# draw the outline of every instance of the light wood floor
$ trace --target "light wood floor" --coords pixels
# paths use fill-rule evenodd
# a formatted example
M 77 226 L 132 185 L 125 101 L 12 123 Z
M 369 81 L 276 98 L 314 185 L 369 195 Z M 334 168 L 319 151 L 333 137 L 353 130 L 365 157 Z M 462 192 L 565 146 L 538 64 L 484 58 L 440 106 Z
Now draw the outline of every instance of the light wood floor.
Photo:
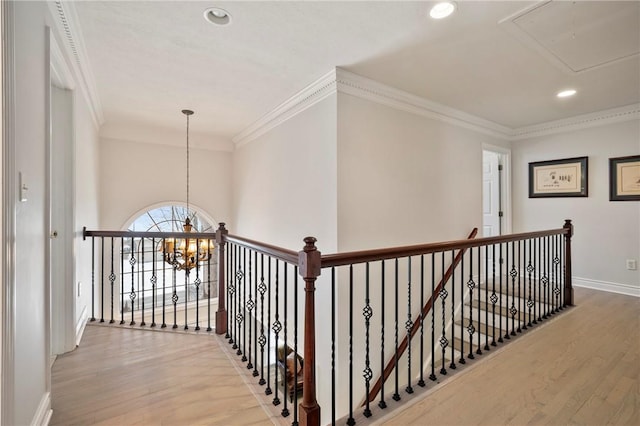
M 269 417 L 228 359 L 214 336 L 199 336 L 185 333 L 153 332 L 112 327 L 87 326 L 80 347 L 56 359 L 52 371 L 52 425 L 202 425 L 206 424 L 233 425 L 271 424 Z
M 569 424 L 592 425 L 640 425 L 640 298 L 577 288 L 574 293 L 577 307 L 516 341 L 442 385 L 418 402 L 379 423 L 387 425 L 514 425 L 537 424 L 564 425 Z

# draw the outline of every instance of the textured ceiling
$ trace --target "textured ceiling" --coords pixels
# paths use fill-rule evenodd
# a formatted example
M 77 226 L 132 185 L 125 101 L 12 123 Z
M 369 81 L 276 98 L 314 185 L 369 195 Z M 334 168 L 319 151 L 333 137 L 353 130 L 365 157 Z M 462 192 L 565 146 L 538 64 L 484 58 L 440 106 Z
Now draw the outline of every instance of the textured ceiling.
M 336 66 L 511 128 L 521 127 L 640 102 L 640 58 L 637 54 L 577 73 L 559 68 L 544 53 L 507 30 L 500 20 L 519 26 L 540 43 L 547 40 L 546 51 L 551 49 L 546 33 L 563 33 L 561 26 L 571 21 L 570 33 L 579 41 L 608 36 L 614 27 L 625 41 L 624 52 L 640 50 L 640 2 L 571 2 L 554 12 L 553 30 L 546 30 L 542 18 L 533 24 L 522 11 L 543 5 L 536 2 L 458 2 L 458 13 L 438 22 L 427 17 L 433 2 L 245 2 L 86 1 L 73 3 L 80 21 L 77 33 L 82 35 L 106 120 L 109 124 L 138 122 L 182 129 L 184 118 L 179 111 L 187 106 L 197 112 L 191 124 L 195 132 L 231 138 L 311 82 Z M 590 41 L 561 47 L 578 61 L 593 63 L 603 56 Z M 214 5 L 228 10 L 233 18 L 231 26 L 217 27 L 203 20 L 203 11 Z M 580 92 L 575 98 L 560 100 L 553 95 L 565 87 L 574 87 Z M 624 18 L 623 28 L 613 15 Z M 620 16 L 620 6 L 627 8 Z

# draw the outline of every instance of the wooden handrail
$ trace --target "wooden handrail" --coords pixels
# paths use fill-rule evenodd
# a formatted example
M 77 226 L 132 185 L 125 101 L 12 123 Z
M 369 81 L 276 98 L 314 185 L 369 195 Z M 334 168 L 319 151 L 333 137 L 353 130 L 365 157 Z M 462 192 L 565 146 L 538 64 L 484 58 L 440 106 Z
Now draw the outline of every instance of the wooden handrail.
M 383 384 L 388 378 L 396 367 L 395 361 L 401 357 L 407 349 L 409 339 L 412 339 L 420 327 L 421 319 L 427 316 L 432 308 L 434 299 L 440 292 L 445 283 L 450 279 L 466 250 L 465 248 L 459 250 L 453 261 L 440 281 L 435 288 L 433 293 L 423 307 L 419 316 L 415 319 L 408 335 L 405 336 L 398 347 L 397 352 L 392 355 L 383 372 L 372 388 L 368 396 L 368 401 L 373 402 L 381 389 Z M 469 240 L 474 239 L 479 229 L 474 228 L 467 238 Z M 366 405 L 366 400 L 362 405 Z
M 555 235 L 565 235 L 570 232 L 568 228 L 561 228 L 550 230 L 524 233 L 493 237 L 487 237 L 470 240 L 459 240 L 446 242 L 380 249 L 322 255 L 322 268 L 348 265 L 388 259 L 412 256 L 431 253 L 437 253 L 445 251 L 449 251 L 496 244 Z
M 168 238 L 178 238 L 201 239 L 215 239 L 216 235 L 214 232 L 155 232 L 133 231 L 109 231 L 87 230 L 85 226 L 83 229 L 83 240 L 87 237 L 101 237 L 124 238 L 155 238 L 159 239 Z
M 294 265 L 297 265 L 299 260 L 298 256 L 298 252 L 272 245 L 249 239 L 229 234 L 225 238 L 226 242 L 230 242 L 253 250 Z

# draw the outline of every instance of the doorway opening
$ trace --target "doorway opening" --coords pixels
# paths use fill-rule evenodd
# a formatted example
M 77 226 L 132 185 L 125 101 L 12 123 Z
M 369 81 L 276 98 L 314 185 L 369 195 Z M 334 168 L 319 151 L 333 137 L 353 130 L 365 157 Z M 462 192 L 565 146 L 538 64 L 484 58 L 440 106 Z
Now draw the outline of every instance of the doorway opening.
M 483 219 L 482 236 L 487 237 L 503 235 L 511 232 L 510 195 L 510 151 L 504 148 L 483 146 L 483 184 L 482 189 L 483 207 Z

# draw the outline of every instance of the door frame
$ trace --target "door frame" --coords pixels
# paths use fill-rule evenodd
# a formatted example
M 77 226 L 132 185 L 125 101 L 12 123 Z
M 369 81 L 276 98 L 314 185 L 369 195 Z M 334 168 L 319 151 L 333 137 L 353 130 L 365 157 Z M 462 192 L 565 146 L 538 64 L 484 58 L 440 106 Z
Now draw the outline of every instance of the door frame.
M 501 209 L 503 212 L 501 234 L 505 235 L 512 233 L 512 205 L 511 182 L 511 149 L 500 146 L 483 143 L 482 146 L 482 151 L 488 151 L 496 153 L 500 155 L 502 168 L 502 172 L 500 176 L 501 181 L 500 186 L 501 184 Z
M 51 28 L 47 27 L 48 51 L 48 61 L 49 65 L 46 110 L 46 115 L 48 122 L 48 128 L 46 146 L 46 175 L 48 179 L 45 204 L 46 212 L 46 226 L 48 242 L 45 246 L 45 271 L 47 282 L 49 316 L 50 320 L 49 327 L 48 352 L 51 356 L 52 347 L 62 348 L 62 352 L 67 352 L 73 350 L 76 344 L 75 321 L 76 312 L 75 293 L 75 252 L 74 248 L 75 200 L 75 109 L 76 83 L 71 70 L 67 65 L 63 52 L 58 43 Z M 67 207 L 64 216 L 64 231 L 58 236 L 63 246 L 61 261 L 67 266 L 64 281 L 65 285 L 54 286 L 52 282 L 51 247 L 51 235 L 55 231 L 52 213 L 52 175 L 53 167 L 51 151 L 53 146 L 52 128 L 52 89 L 54 85 L 62 89 L 70 90 L 71 102 L 70 112 L 71 124 L 70 134 L 71 138 L 67 147 L 69 171 L 65 178 L 66 184 L 69 189 L 69 196 L 64 202 Z M 52 303 L 59 300 L 63 303 Z M 54 329 L 56 323 L 60 325 Z

